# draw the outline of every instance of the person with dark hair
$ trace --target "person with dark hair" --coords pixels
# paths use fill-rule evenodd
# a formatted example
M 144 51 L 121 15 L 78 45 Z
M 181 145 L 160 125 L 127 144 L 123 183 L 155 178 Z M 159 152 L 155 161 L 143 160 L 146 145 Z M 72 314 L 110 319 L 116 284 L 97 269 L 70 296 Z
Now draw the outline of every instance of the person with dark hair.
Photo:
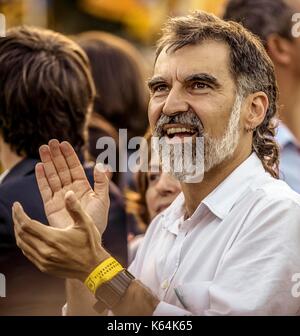
M 61 304 L 65 299 L 63 281 L 45 275 L 33 268 L 17 247 L 15 242 L 11 209 L 13 202 L 20 200 L 32 217 L 46 224 L 49 220 L 50 213 L 44 210 L 43 202 L 39 192 L 34 172 L 41 153 L 42 161 L 51 166 L 50 151 L 44 146 L 39 150 L 40 146 L 49 142 L 50 148 L 55 148 L 57 140 L 70 142 L 83 163 L 87 134 L 86 125 L 93 103 L 95 91 L 87 56 L 75 42 L 57 33 L 32 27 L 17 27 L 7 31 L 7 36 L 0 39 L 0 160 L 5 170 L 0 177 L 0 272 L 6 276 L 7 288 L 6 298 L 1 298 L 0 315 L 59 315 Z M 110 184 L 110 193 L 112 199 L 108 231 L 103 240 L 109 250 L 126 263 L 127 259 L 127 237 L 124 205 L 120 194 L 116 187 Z M 85 169 L 89 183 L 93 183 L 93 169 Z
M 300 268 L 300 196 L 284 182 L 278 179 L 278 148 L 274 139 L 278 94 L 273 65 L 260 41 L 238 23 L 224 21 L 211 14 L 197 11 L 189 15 L 168 19 L 158 45 L 153 77 L 148 81 L 151 94 L 148 115 L 153 134 L 160 142 L 153 145 L 159 152 L 164 172 L 164 149 L 172 146 L 168 158 L 170 171 L 181 183 L 182 191 L 168 209 L 152 221 L 134 260 L 127 271 L 98 243 L 106 224 L 106 210 L 109 202 L 106 175 L 97 171 L 97 178 L 102 184 L 102 188 L 95 188 L 94 195 L 102 202 L 101 215 L 95 224 L 88 207 L 80 199 L 74 187 L 65 195 L 65 211 L 73 218 L 73 224 L 63 231 L 42 225 L 29 217 L 18 203 L 14 204 L 13 211 L 17 243 L 27 257 L 40 269 L 47 273 L 59 275 L 67 279 L 68 291 L 67 314 L 101 313 L 108 308 L 113 315 L 300 315 L 300 298 L 297 292 L 297 274 Z M 51 187 L 46 181 L 51 172 L 42 164 L 39 168 L 38 178 L 42 195 Z M 62 152 L 58 159 L 53 157 L 53 166 L 63 162 L 64 172 L 70 171 L 70 159 Z M 51 219 L 63 224 L 58 212 L 63 204 L 56 202 Z M 73 150 L 72 165 L 78 172 L 78 179 L 82 178 L 80 164 Z M 74 283 L 73 277 L 82 282 L 81 287 Z M 60 177 L 62 191 L 66 178 Z M 101 231 L 97 230 L 98 220 L 102 225 Z M 55 236 L 57 246 L 50 245 Z M 204 170 L 196 170 L 200 164 Z M 82 247 L 75 250 L 74 245 Z
M 92 117 L 89 123 L 89 150 L 94 160 L 96 160 L 103 149 L 97 148 L 97 141 L 103 135 L 104 131 L 115 140 L 117 146 L 117 150 L 127 150 L 128 156 L 133 152 L 127 148 L 127 143 L 119 143 L 118 139 L 111 132 L 107 132 L 109 123 L 116 130 L 117 136 L 119 129 L 127 129 L 128 140 L 135 136 L 142 136 L 145 132 L 147 125 L 147 112 L 148 94 L 146 88 L 146 67 L 144 60 L 136 48 L 126 40 L 111 34 L 99 31 L 92 31 L 79 34 L 75 37 L 75 41 L 81 46 L 86 53 L 89 59 L 96 88 L 96 97 Z M 130 186 L 135 188 L 132 174 L 128 171 L 125 173 L 119 173 L 118 171 L 113 173 L 112 179 L 123 190 Z M 128 162 L 120 162 L 117 154 L 117 168 L 120 165 L 125 166 Z
M 141 136 L 145 133 L 147 126 L 147 110 L 148 96 L 145 85 L 142 84 L 146 81 L 146 66 L 142 57 L 132 44 L 121 38 L 105 32 L 95 31 L 81 33 L 75 37 L 75 41 L 81 46 L 88 56 L 91 65 L 92 73 L 96 88 L 96 95 L 94 107 L 94 113 L 99 116 L 105 119 L 113 125 L 115 129 L 126 128 L 128 132 L 128 138 L 135 136 Z
M 300 65 L 299 61 L 300 53 L 300 41 L 299 36 L 293 35 L 293 31 L 296 31 L 297 19 L 294 18 L 294 14 L 300 12 L 300 0 L 230 0 L 227 4 L 223 17 L 226 20 L 230 20 L 238 22 L 260 38 L 270 57 L 274 64 L 280 95 L 279 103 L 280 107 L 280 117 L 281 121 L 276 138 L 280 146 L 281 151 L 280 170 L 280 177 L 284 180 L 296 191 L 300 194 L 300 176 L 299 172 L 300 160 L 300 115 L 299 111 L 300 105 Z

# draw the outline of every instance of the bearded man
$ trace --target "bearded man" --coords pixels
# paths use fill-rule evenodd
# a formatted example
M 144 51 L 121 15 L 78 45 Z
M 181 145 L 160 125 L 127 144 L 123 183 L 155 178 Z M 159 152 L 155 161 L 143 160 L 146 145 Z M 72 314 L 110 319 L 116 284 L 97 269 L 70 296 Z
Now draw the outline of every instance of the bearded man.
M 101 236 L 106 226 L 108 205 L 107 182 L 103 173 L 95 170 L 95 191 L 88 186 L 80 163 L 70 145 L 61 142 L 53 152 L 51 169 L 42 163 L 37 166 L 36 175 L 46 208 L 51 203 L 52 219 L 61 222 L 64 215 L 66 228 L 62 230 L 44 226 L 28 217 L 19 203 L 14 205 L 13 212 L 17 242 L 25 255 L 42 271 L 66 278 L 68 294 L 67 313 L 78 315 L 100 313 L 107 307 L 114 315 L 295 315 L 300 313 L 300 298 L 297 291 L 297 275 L 300 271 L 300 197 L 283 182 L 278 180 L 278 148 L 274 140 L 277 90 L 273 66 L 262 45 L 254 36 L 237 23 L 227 22 L 205 12 L 196 12 L 188 16 L 173 18 L 168 21 L 159 42 L 153 76 L 149 83 L 151 94 L 148 114 L 154 134 L 169 143 L 176 143 L 178 139 L 202 137 L 204 145 L 203 176 L 198 182 L 188 183 L 185 171 L 173 174 L 181 180 L 182 192 L 171 206 L 153 220 L 134 261 L 127 272 L 101 247 Z M 93 210 L 97 206 L 101 222 L 97 229 L 88 208 L 80 200 L 80 192 L 90 193 Z M 58 193 L 65 196 L 65 205 L 55 201 Z M 178 159 L 175 153 L 172 159 L 174 163 Z M 195 158 L 194 148 L 190 160 Z

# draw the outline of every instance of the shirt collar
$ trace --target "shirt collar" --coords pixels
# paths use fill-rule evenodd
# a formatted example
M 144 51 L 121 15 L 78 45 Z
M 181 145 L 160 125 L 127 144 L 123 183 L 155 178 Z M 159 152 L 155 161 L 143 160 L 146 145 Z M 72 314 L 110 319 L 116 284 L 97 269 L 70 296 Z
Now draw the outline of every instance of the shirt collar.
M 262 164 L 256 153 L 253 153 L 241 164 L 220 184 L 201 202 L 206 205 L 215 215 L 223 220 L 230 211 L 234 205 L 259 176 L 267 174 L 264 169 Z M 198 207 L 193 215 L 197 215 L 197 214 Z
M 2 182 L 9 173 L 11 171 L 8 169 L 6 170 L 0 174 L 0 185 Z
M 262 164 L 256 153 L 253 153 L 241 164 L 220 184 L 200 203 L 191 218 L 191 222 L 199 221 L 199 217 L 203 214 L 203 204 L 216 216 L 222 220 L 226 217 L 234 205 L 252 184 L 254 180 L 258 178 L 259 176 L 267 174 L 264 169 Z M 163 219 L 163 228 L 168 230 L 172 233 L 177 234 L 179 225 L 183 222 L 184 210 L 184 197 L 183 193 L 180 193 L 168 209 L 165 210 L 161 215 Z
M 184 210 L 184 205 L 185 201 L 183 193 L 181 192 L 167 209 L 163 211 L 160 215 L 163 221 L 163 228 L 166 229 L 172 233 L 177 235 L 178 233 L 178 229 L 180 224 L 183 220 L 185 211 Z
M 299 143 L 287 126 L 281 122 L 278 127 L 277 133 L 276 135 L 276 139 L 282 149 L 283 148 L 288 144 L 292 144 L 297 147 L 300 148 L 300 144 Z

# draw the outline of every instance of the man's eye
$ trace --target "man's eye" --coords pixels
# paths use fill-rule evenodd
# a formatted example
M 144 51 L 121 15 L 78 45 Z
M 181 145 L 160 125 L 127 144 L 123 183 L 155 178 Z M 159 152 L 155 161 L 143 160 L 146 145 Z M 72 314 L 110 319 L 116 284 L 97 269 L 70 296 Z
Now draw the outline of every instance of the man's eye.
M 209 88 L 209 85 L 206 84 L 201 82 L 195 82 L 192 84 L 192 88 L 195 89 L 204 89 Z
M 167 90 L 168 88 L 166 84 L 162 84 L 154 86 L 152 90 L 154 91 L 152 92 L 163 92 Z

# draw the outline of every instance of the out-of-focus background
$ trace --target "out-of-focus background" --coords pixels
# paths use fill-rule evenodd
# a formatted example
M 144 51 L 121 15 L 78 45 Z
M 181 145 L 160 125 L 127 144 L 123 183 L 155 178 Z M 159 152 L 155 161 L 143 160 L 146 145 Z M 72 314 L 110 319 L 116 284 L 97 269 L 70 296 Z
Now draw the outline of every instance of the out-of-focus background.
M 152 45 L 159 35 L 160 28 L 167 16 L 171 16 L 184 14 L 193 9 L 202 9 L 219 15 L 225 0 L 110 0 L 112 1 L 104 0 L 0 0 L 0 12 L 6 15 L 7 27 L 23 24 L 28 24 L 37 26 L 50 28 L 65 34 L 75 34 L 89 30 L 102 30 L 110 32 L 125 38 L 129 40 L 142 48 Z
M 184 15 L 187 11 L 200 8 L 213 13 L 220 14 L 224 0 L 114 0 L 110 1 L 104 0 L 0 0 L 0 10 L 6 17 L 8 26 L 23 24 L 28 24 L 51 28 L 66 34 L 71 34 L 80 32 L 85 30 L 100 29 L 115 33 L 135 40 L 141 43 L 151 43 L 156 37 L 162 23 L 168 15 Z
M 144 57 L 150 70 L 153 62 L 155 41 L 158 39 L 161 27 L 166 18 L 170 16 L 182 15 L 193 9 L 202 9 L 220 15 L 226 0 L 109 0 L 0 0 L 0 13 L 4 14 L 6 19 L 6 28 L 26 24 L 45 28 L 49 28 L 67 35 L 73 35 L 87 31 L 103 31 L 111 33 L 121 37 L 132 43 L 141 53 Z M 0 162 L 0 172 L 2 171 Z

